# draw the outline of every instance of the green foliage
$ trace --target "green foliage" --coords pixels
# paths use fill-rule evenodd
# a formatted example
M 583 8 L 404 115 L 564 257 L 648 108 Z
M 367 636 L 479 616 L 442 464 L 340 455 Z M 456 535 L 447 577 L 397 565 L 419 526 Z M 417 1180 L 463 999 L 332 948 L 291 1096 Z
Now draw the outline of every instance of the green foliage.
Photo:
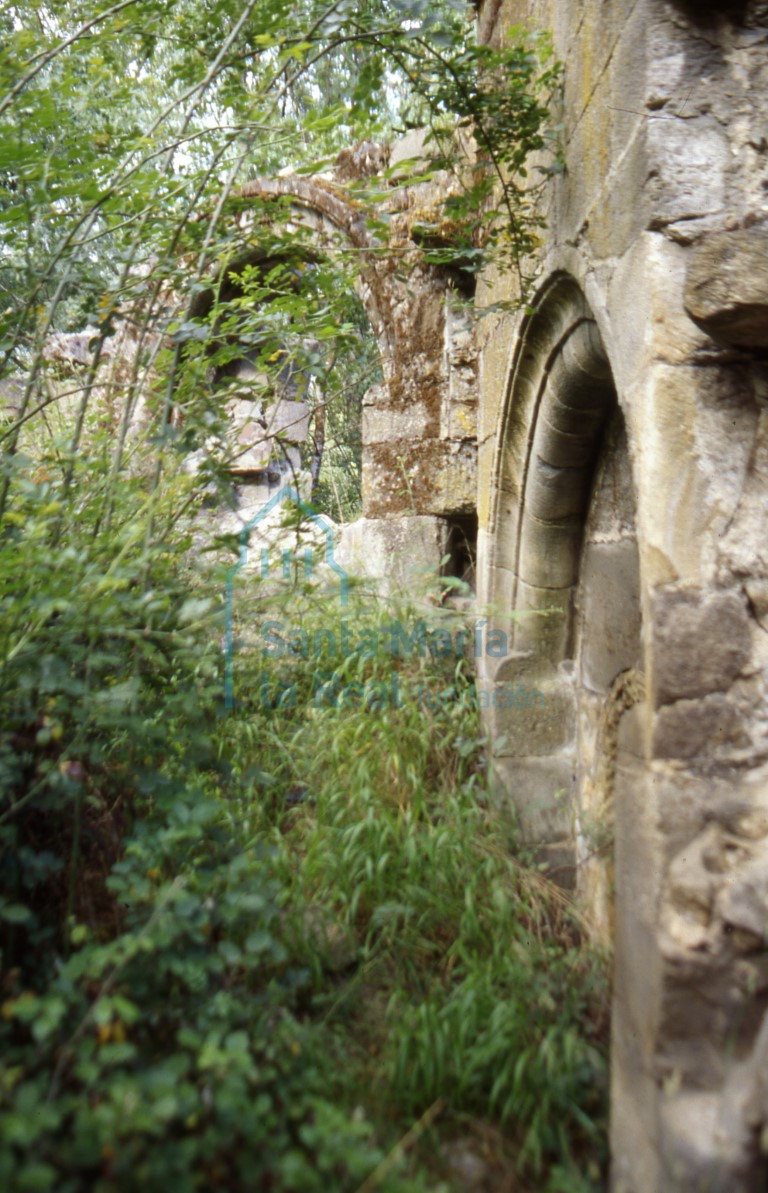
M 269 618 L 308 634 L 340 627 L 340 611 L 318 587 L 297 585 L 282 592 L 250 580 L 240 593 L 235 714 L 223 714 L 223 574 L 200 563 L 205 537 L 194 520 L 209 486 L 228 494 L 227 404 L 241 385 L 233 365 L 245 355 L 253 368 L 251 398 L 300 391 L 313 409 L 315 441 L 304 464 L 325 450 L 316 495 L 335 518 L 356 512 L 361 397 L 381 366 L 355 291 L 357 255 L 312 243 L 283 204 L 239 197 L 240 183 L 285 166 L 313 173 L 362 136 L 385 137 L 398 122 L 432 125 L 427 172 L 453 170 L 462 181 L 445 210 L 415 233 L 429 259 L 471 272 L 497 250 L 516 261 L 533 247 L 537 219 L 524 183 L 527 155 L 543 149 L 548 97 L 557 79 L 544 41 L 495 52 L 475 47 L 463 3 L 402 0 L 333 3 L 133 0 L 83 11 L 68 0 L 6 6 L 0 18 L 0 540 L 0 1184 L 10 1191 L 226 1190 L 443 1192 L 453 1186 L 439 1144 L 478 1125 L 495 1135 L 497 1169 L 554 1193 L 595 1187 L 603 1159 L 604 1025 L 601 965 L 579 945 L 578 924 L 553 890 L 507 851 L 507 833 L 491 815 L 469 668 L 463 657 L 290 649 L 264 656 L 251 639 Z M 349 611 L 358 633 L 423 616 L 440 629 L 455 629 L 434 590 L 426 609 L 384 608 L 354 590 Z M 89 322 L 86 346 L 70 357 L 50 337 Z M 475 170 L 460 168 L 454 125 L 479 147 Z M 359 188 L 361 206 L 394 183 L 384 177 Z
M 470 42 L 458 48 L 448 41 L 444 50 L 429 46 L 418 69 L 411 72 L 412 98 L 430 129 L 428 159 L 432 168 L 457 174 L 462 187 L 443 202 L 441 221 L 416 230 L 424 242 L 426 259 L 477 274 L 493 259 L 503 269 L 513 268 L 518 274 L 521 299 L 525 299 L 531 278 L 524 273 L 524 261 L 538 248 L 538 232 L 545 224 L 535 208 L 547 176 L 558 168 L 556 130 L 549 127 L 550 109 L 561 76 L 561 64 L 554 60 L 550 40 L 544 33 L 528 34 L 521 28 L 509 30 L 509 45 L 500 50 Z M 470 143 L 471 171 L 457 154 L 457 140 L 463 133 Z M 539 155 L 536 171 L 544 176 L 537 184 L 529 181 L 529 158 Z
M 133 776 L 142 769 L 150 771 L 167 755 L 170 725 L 182 720 L 192 734 L 218 689 L 219 661 L 201 632 L 201 621 L 211 602 L 191 599 L 182 571 L 185 549 L 183 539 L 148 539 L 149 515 L 139 475 L 123 484 L 124 505 L 107 533 L 98 527 L 103 470 L 97 459 L 83 455 L 78 458 L 73 481 L 82 495 L 76 510 L 62 499 L 63 471 L 17 455 L 0 562 L 0 609 L 2 613 L 0 684 L 3 718 L 0 733 L 0 855 L 2 859 L 4 919 L 13 907 L 16 930 L 4 962 L 11 967 L 26 956 L 33 966 L 53 958 L 37 950 L 61 945 L 62 910 L 71 917 L 80 899 L 99 895 L 77 889 L 77 871 L 90 863 L 105 873 L 118 848 L 122 826 L 134 813 Z M 152 512 L 161 522 L 169 502 L 183 498 L 184 482 L 168 487 Z
M 209 597 L 185 583 L 184 540 L 153 540 L 149 532 L 184 491 L 184 482 L 166 486 L 148 514 L 140 510 L 140 483 L 123 490 L 107 536 L 95 524 L 100 503 L 84 496 L 76 523 L 66 526 L 54 481 L 16 478 L 2 573 L 4 722 L 0 758 L 0 832 L 2 991 L 0 1014 L 0 1178 L 6 1190 L 133 1190 L 138 1180 L 150 1190 L 212 1188 L 355 1189 L 382 1157 L 368 1120 L 349 1117 L 326 1097 L 325 1057 L 311 1029 L 296 1014 L 310 974 L 289 944 L 276 850 L 264 835 L 254 836 L 230 800 L 231 768 L 217 762 L 216 715 L 221 705 L 222 679 Z M 99 464 L 83 456 L 76 480 L 97 488 Z M 384 1187 L 405 1192 L 418 1187 L 394 1178 Z
M 545 146 L 548 104 L 558 76 L 545 40 L 517 36 L 509 48 L 497 51 L 475 45 L 464 5 L 456 1 L 380 0 L 362 7 L 345 0 L 331 5 L 265 0 L 238 5 L 187 0 L 171 9 L 152 0 L 135 0 L 95 11 L 86 21 L 70 2 L 9 7 L 0 57 L 0 223 L 4 244 L 0 262 L 0 377 L 23 377 L 21 405 L 4 441 L 11 453 L 32 414 L 62 400 L 50 394 L 45 346 L 51 331 L 93 326 L 95 355 L 84 380 L 83 409 L 93 401 L 91 386 L 116 329 L 128 327 L 143 350 L 122 385 L 121 406 L 130 412 L 152 387 L 165 394 L 154 410 L 164 436 L 176 408 L 189 425 L 220 417 L 209 409 L 208 373 L 224 366 L 237 330 L 256 335 L 255 307 L 265 300 L 263 280 L 233 297 L 217 283 L 232 263 L 257 249 L 264 261 L 296 256 L 297 231 L 286 227 L 278 204 L 238 199 L 239 186 L 253 176 L 275 173 L 289 162 L 300 172 L 314 172 L 363 136 L 389 137 L 398 120 L 431 125 L 433 141 L 426 173 L 449 168 L 462 183 L 435 218 L 414 231 L 428 259 L 473 274 L 495 252 L 518 268 L 525 298 L 524 256 L 536 246 L 535 186 L 525 189 L 526 160 Z M 286 305 L 270 290 L 270 317 L 290 322 L 292 346 L 279 345 L 297 370 L 302 368 L 300 344 L 319 341 L 313 374 L 337 395 L 351 390 L 343 353 L 329 351 L 339 298 L 353 291 L 360 255 L 333 251 L 313 275 L 333 273 L 334 302 L 315 307 L 306 287 Z M 325 501 L 352 508 L 340 475 L 348 459 L 329 451 Z M 454 135 L 472 133 L 479 155 L 468 173 Z M 201 294 L 216 289 L 215 317 L 201 321 L 196 313 Z M 72 447 L 77 449 L 80 418 L 73 422 Z M 375 185 L 383 195 L 393 181 L 382 177 Z M 123 433 L 115 459 L 122 463 Z
M 137 1180 L 149 1190 L 268 1187 L 278 1189 L 356 1188 L 378 1158 L 369 1123 L 350 1120 L 324 1096 L 322 1062 L 309 1030 L 290 1012 L 305 981 L 280 940 L 278 890 L 264 846 L 244 847 L 230 838 L 217 801 L 178 784 L 154 790 L 156 813 L 132 836 L 108 883 L 115 897 L 126 908 L 122 933 L 108 943 L 94 943 L 85 925 L 72 928 L 75 950 L 40 996 L 24 990 L 4 1003 L 4 1106 L 0 1114 L 0 1169 L 6 1189 L 135 1189 Z
M 238 673 L 239 713 L 226 728 L 226 756 L 261 804 L 256 823 L 265 831 L 272 824 L 289 843 L 275 861 L 292 899 L 294 933 L 314 974 L 315 1004 L 333 1028 L 347 1068 L 356 1035 L 368 1046 L 358 1059 L 360 1088 L 373 1087 L 375 1100 L 413 1121 L 439 1101 L 449 1133 L 462 1118 L 498 1123 L 516 1143 L 515 1169 L 535 1176 L 538 1188 L 572 1191 L 598 1187 L 605 1158 L 605 974 L 580 941 L 579 924 L 566 899 L 509 850 L 508 830 L 490 809 L 470 669 L 464 656 L 390 651 L 392 622 L 410 634 L 419 618 L 456 643 L 463 624 L 449 609 L 373 604 L 355 589 L 343 614 L 332 600 L 294 589 L 282 607 L 271 602 L 268 634 L 258 623 L 258 604 L 249 610 L 256 632 Z M 329 989 L 326 969 L 352 966 L 348 981 Z M 339 1096 L 362 1098 L 346 1076 Z M 351 649 L 341 649 L 343 621 Z M 374 990 L 375 1019 L 367 1006 Z M 286 649 L 274 649 L 280 635 Z
M 206 587 L 185 584 L 184 543 L 153 546 L 133 493 L 113 511 L 111 535 L 101 534 L 88 498 L 70 528 L 61 523 L 51 480 L 29 482 L 25 503 L 14 500 L 8 566 L 24 576 L 25 592 L 3 587 L 8 615 L 2 681 L 10 712 L 4 744 L 0 842 L 7 897 L 2 909 L 3 1001 L 0 1010 L 0 1175 L 8 1190 L 190 1189 L 356 1190 L 376 1171 L 376 1188 L 404 1193 L 446 1188 L 432 1158 L 435 1132 L 454 1133 L 463 1114 L 503 1126 L 522 1149 L 514 1168 L 537 1174 L 538 1188 L 565 1189 L 577 1168 L 599 1170 L 604 1063 L 599 1034 L 600 972 L 578 944 L 576 927 L 547 886 L 507 854 L 485 793 L 482 747 L 465 659 L 414 651 L 335 650 L 328 632 L 340 622 L 339 604 L 312 585 L 268 591 L 251 579 L 239 612 L 242 624 L 276 623 L 289 647 L 266 652 L 253 640 L 237 659 L 237 713 L 221 716 L 221 685 Z M 384 606 L 354 589 L 348 611 L 357 644 L 421 618 L 445 634 L 460 628 L 448 611 Z M 390 1153 L 399 1136 L 439 1100 L 443 1120 L 411 1155 Z M 185 489 L 181 479 L 151 505 L 157 525 Z

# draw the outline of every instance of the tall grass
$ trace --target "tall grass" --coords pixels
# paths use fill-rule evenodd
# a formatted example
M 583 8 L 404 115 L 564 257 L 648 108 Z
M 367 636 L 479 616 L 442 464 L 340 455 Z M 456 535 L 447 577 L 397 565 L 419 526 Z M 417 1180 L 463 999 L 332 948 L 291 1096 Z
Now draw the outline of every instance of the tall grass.
M 240 797 L 278 847 L 276 868 L 286 892 L 286 920 L 315 977 L 307 1015 L 321 1018 L 338 1051 L 334 1083 L 350 1107 L 359 1102 L 405 1128 L 439 1102 L 442 1137 L 492 1128 L 505 1140 L 494 1156 L 541 1190 L 599 1188 L 605 1159 L 606 1079 L 606 983 L 603 963 L 582 941 L 577 911 L 564 893 L 543 878 L 516 844 L 514 826 L 491 799 L 482 729 L 473 700 L 471 663 L 464 656 L 434 657 L 416 650 L 393 655 L 388 648 L 393 620 L 410 633 L 420 617 L 457 638 L 460 616 L 432 603 L 380 602 L 355 591 L 345 617 L 368 652 L 322 654 L 306 644 L 330 639 L 316 633 L 337 624 L 339 613 L 307 591 L 294 591 L 282 614 L 282 632 L 298 649 L 274 658 L 255 642 L 239 663 L 240 708 L 223 733 Z M 264 704 L 263 693 L 296 693 L 296 700 Z M 359 699 L 344 700 L 351 683 Z

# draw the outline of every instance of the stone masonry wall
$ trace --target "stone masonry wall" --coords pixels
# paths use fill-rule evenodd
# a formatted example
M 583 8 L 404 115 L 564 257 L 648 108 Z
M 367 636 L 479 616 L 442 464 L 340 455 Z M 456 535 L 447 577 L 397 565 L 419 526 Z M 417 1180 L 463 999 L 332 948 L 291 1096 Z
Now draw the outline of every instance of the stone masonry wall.
M 517 611 L 513 652 L 483 676 L 488 685 L 534 674 L 548 706 L 525 726 L 497 712 L 493 732 L 509 735 L 497 773 L 527 832 L 560 875 L 571 873 L 593 904 L 598 930 L 614 936 L 615 976 L 612 1078 L 613 1193 L 749 1193 L 766 1188 L 768 1123 L 768 555 L 765 532 L 768 470 L 768 4 L 691 4 L 663 0 L 486 0 L 478 13 L 481 37 L 494 42 L 515 22 L 551 29 L 565 67 L 563 109 L 566 172 L 548 187 L 543 207 L 548 222 L 532 313 L 483 320 L 481 328 L 478 490 L 480 599 L 501 624 Z M 480 302 L 515 296 L 512 277 L 488 277 Z

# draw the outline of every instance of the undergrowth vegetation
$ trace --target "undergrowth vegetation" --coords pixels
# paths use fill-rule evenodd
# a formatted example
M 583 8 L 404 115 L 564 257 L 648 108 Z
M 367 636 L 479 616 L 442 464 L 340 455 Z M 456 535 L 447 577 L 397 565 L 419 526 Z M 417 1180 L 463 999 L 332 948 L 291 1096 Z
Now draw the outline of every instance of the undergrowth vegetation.
M 468 663 L 419 653 L 332 649 L 341 616 L 336 595 L 310 587 L 269 590 L 254 576 L 242 578 L 235 710 L 223 708 L 221 574 L 187 577 L 183 536 L 163 551 L 147 548 L 147 522 L 137 492 L 104 538 L 90 519 L 88 499 L 57 547 L 49 535 L 60 513 L 51 482 L 30 477 L 2 563 L 4 728 L 0 742 L 3 978 L 0 1031 L 0 1181 L 5 1190 L 135 1190 L 432 1191 L 469 1189 L 461 1164 L 478 1163 L 495 1189 L 591 1190 L 600 1187 L 605 1131 L 605 998 L 603 969 L 581 942 L 577 920 L 566 899 L 514 850 L 514 831 L 492 810 Z M 452 613 L 385 603 L 353 588 L 344 616 L 360 641 L 384 640 L 388 624 L 426 617 L 444 628 Z M 168 508 L 152 507 L 153 523 L 180 502 L 186 482 L 181 478 Z
M 285 206 L 244 196 L 244 185 L 292 166 L 299 174 L 324 172 L 355 142 L 428 126 L 426 173 L 456 176 L 438 224 L 420 229 L 425 261 L 472 276 L 490 260 L 525 277 L 541 221 L 535 201 L 552 168 L 550 107 L 560 76 L 547 38 L 520 30 L 498 51 L 477 44 L 462 0 L 295 0 L 96 3 L 87 19 L 71 0 L 6 5 L 0 17 L 0 729 L 0 1189 L 30 1193 L 480 1193 L 480 1189 L 583 1193 L 600 1187 L 605 1159 L 605 968 L 583 943 L 575 910 L 523 854 L 492 801 L 469 664 L 462 654 L 333 649 L 345 618 L 371 642 L 394 620 L 454 628 L 439 598 L 416 609 L 352 589 L 348 608 L 319 586 L 272 586 L 246 571 L 237 577 L 237 652 L 227 660 L 226 561 L 210 523 L 237 510 L 228 432 L 234 366 L 248 360 L 253 418 L 268 413 L 288 379 L 315 404 L 312 461 L 319 500 L 342 519 L 358 511 L 360 403 L 380 364 L 352 292 L 365 262 L 356 248 L 318 253 Z M 377 221 L 370 254 L 393 253 L 384 221 Z M 385 171 L 356 202 L 401 186 Z M 470 172 L 454 141 L 456 127 L 477 149 Z M 542 177 L 526 180 L 532 153 Z

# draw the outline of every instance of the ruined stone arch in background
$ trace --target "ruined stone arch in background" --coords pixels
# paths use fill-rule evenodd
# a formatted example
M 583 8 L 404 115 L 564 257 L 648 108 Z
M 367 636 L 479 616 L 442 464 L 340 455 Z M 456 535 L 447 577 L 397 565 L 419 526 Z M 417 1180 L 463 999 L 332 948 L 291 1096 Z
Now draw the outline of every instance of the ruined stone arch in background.
M 245 185 L 240 197 L 292 199 L 298 220 L 315 232 L 319 245 L 346 240 L 359 254 L 358 291 L 379 346 L 383 379 L 369 388 L 362 402 L 362 518 L 339 530 L 338 556 L 349 569 L 398 583 L 433 570 L 445 559 L 451 572 L 473 582 L 477 528 L 476 507 L 476 459 L 477 357 L 471 318 L 454 272 L 428 263 L 413 231 L 417 213 L 439 206 L 456 182 L 448 174 L 410 185 L 408 164 L 423 150 L 423 133 L 414 133 L 389 148 L 364 143 L 339 157 L 331 178 L 313 179 L 288 173 L 276 179 L 257 179 Z M 348 186 L 387 162 L 393 168 L 405 162 L 403 180 L 391 184 L 388 196 L 374 205 L 365 205 Z M 369 219 L 386 214 L 388 232 L 387 253 L 368 228 Z

